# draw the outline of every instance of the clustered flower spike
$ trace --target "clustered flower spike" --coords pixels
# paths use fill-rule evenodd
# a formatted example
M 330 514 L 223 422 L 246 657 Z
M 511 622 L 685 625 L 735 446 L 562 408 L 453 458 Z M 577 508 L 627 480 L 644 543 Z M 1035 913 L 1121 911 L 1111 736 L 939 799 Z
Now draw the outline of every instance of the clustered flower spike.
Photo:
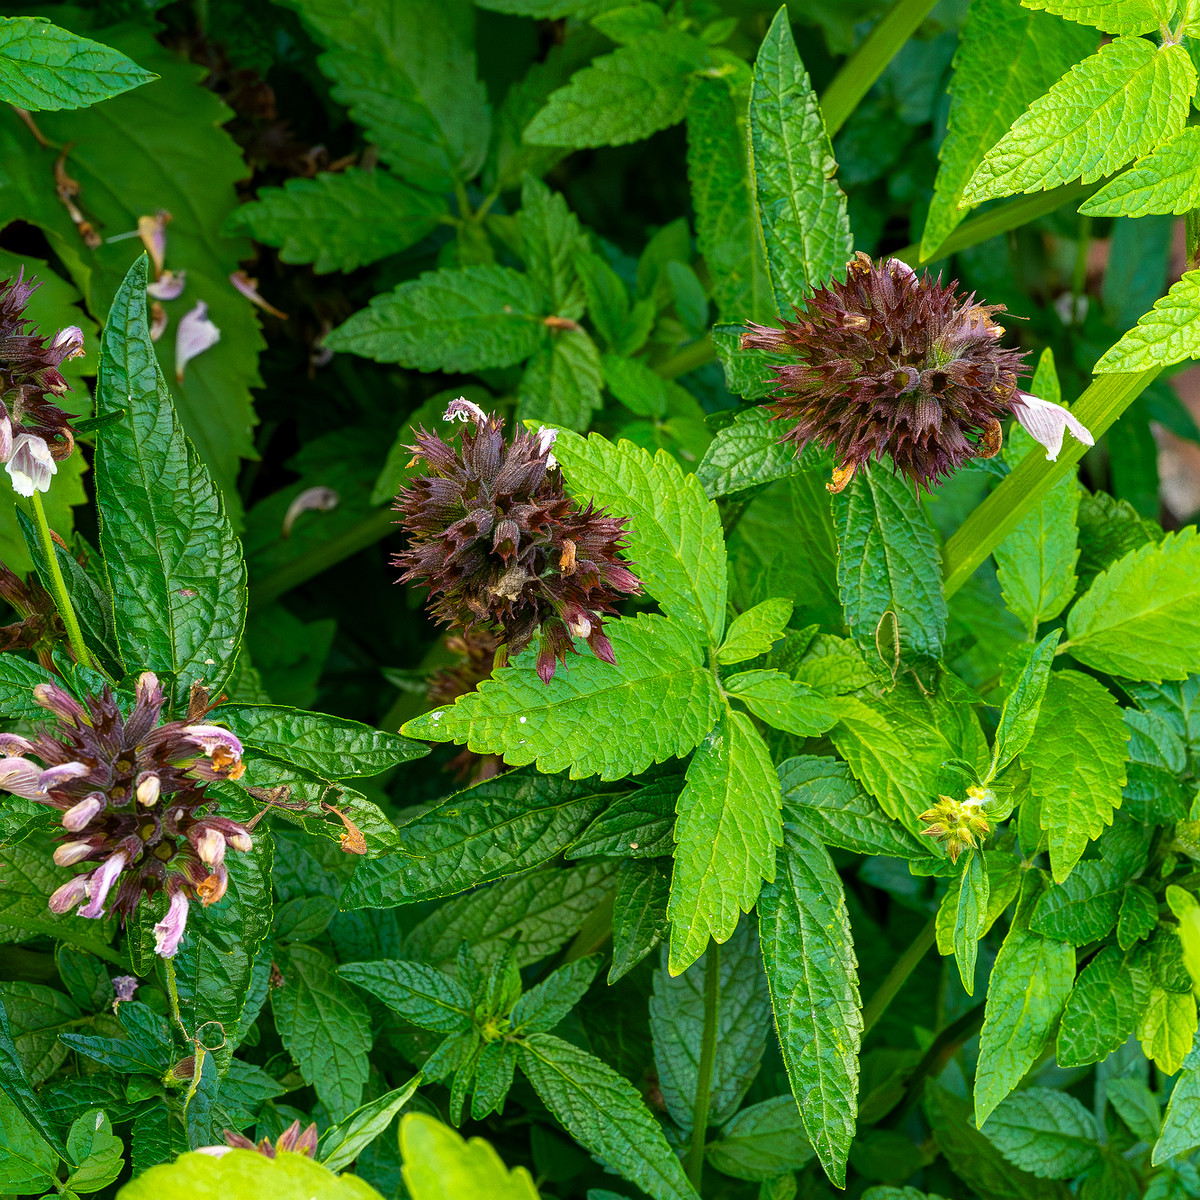
M 889 456 L 898 472 L 926 489 L 952 474 L 970 458 L 995 456 L 1002 444 L 1002 419 L 1011 413 L 1056 459 L 1066 429 L 1087 445 L 1093 444 L 1091 433 L 1064 408 L 1017 390 L 1026 353 L 999 345 L 1003 331 L 994 319 L 1004 306 L 979 304 L 926 274 L 920 277 L 897 258 L 876 265 L 861 251 L 849 265 L 846 280 L 818 289 L 796 312 L 796 321 L 781 319 L 782 329 L 750 324 L 741 345 L 796 358 L 777 367 L 772 416 L 791 425 L 782 440 L 802 449 L 813 441 L 834 451 L 835 465 L 830 491 L 842 491 L 860 465 Z
M 5 463 L 15 490 L 23 497 L 48 490 L 58 463 L 69 457 L 75 446 L 69 415 L 46 396 L 58 397 L 68 391 L 68 385 L 59 368 L 64 361 L 84 355 L 84 336 L 78 327 L 64 328 L 51 339 L 27 331 L 31 323 L 23 314 L 38 282 L 26 282 L 22 272 L 0 283 L 0 463 Z
M 281 1152 L 289 1152 L 315 1158 L 318 1142 L 317 1124 L 313 1123 L 301 1130 L 300 1120 L 296 1120 L 282 1132 L 273 1144 L 269 1138 L 264 1138 L 256 1144 L 242 1134 L 230 1129 L 224 1129 L 223 1134 L 226 1144 L 222 1145 L 199 1147 L 198 1152 L 214 1157 L 222 1157 L 233 1149 L 245 1149 L 273 1159 Z
M 143 897 L 165 889 L 169 902 L 165 917 L 154 926 L 157 953 L 172 957 L 184 932 L 190 902 L 215 903 L 227 890 L 226 850 L 251 850 L 251 835 L 240 823 L 215 815 L 216 802 L 204 793 L 208 782 L 238 779 L 244 771 L 241 742 L 226 729 L 189 721 L 204 711 L 208 698 L 197 688 L 185 720 L 158 723 L 166 699 L 156 677 L 147 671 L 138 680 L 134 705 L 125 717 L 109 689 L 81 703 L 57 684 L 38 684 L 34 699 L 57 720 L 32 739 L 0 733 L 0 788 L 59 810 L 64 835 L 52 858 L 61 867 L 86 863 L 86 869 L 58 888 L 49 899 L 49 908 L 60 915 L 76 908 L 79 916 L 97 918 L 115 912 L 127 919 Z
M 952 863 L 956 863 L 963 849 L 977 847 L 976 838 L 982 839 L 992 831 L 983 807 L 992 794 L 981 788 L 973 786 L 967 789 L 967 800 L 962 801 L 940 794 L 937 803 L 917 818 L 928 825 L 921 833 L 945 844 Z
M 621 595 L 640 592 L 640 583 L 618 555 L 625 542 L 627 521 L 578 504 L 567 494 L 551 450 L 556 433 L 544 429 L 533 435 L 522 432 L 506 443 L 502 422 L 463 398 L 449 405 L 444 419 L 463 421 L 459 448 L 422 429 L 417 435 L 414 461 L 424 459 L 431 470 L 398 495 L 396 508 L 410 537 L 408 549 L 393 559 L 404 571 L 400 582 L 419 581 L 430 589 L 430 611 L 439 622 L 469 630 L 476 626 L 494 630 L 511 654 L 521 651 L 540 633 L 537 673 L 548 684 L 559 661 L 575 650 L 573 637 L 584 638 L 598 658 L 615 662 L 610 641 L 603 632 L 601 614 L 614 612 Z

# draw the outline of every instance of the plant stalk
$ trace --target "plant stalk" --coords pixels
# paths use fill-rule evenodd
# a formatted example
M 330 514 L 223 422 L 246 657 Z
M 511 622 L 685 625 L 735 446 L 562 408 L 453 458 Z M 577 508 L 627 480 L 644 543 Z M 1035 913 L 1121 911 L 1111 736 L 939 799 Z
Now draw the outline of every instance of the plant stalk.
M 895 0 L 891 8 L 877 22 L 830 83 L 820 101 L 828 135 L 832 139 L 885 69 L 891 60 L 917 29 L 934 6 L 937 0 Z
M 936 933 L 936 915 L 927 923 L 894 966 L 862 1011 L 863 1026 L 862 1037 L 866 1036 L 881 1017 L 896 994 L 919 963 L 934 944 Z
M 703 1172 L 705 1146 L 709 1114 L 713 1071 L 715 1062 L 720 996 L 720 950 L 716 942 L 710 941 L 705 958 L 704 1003 L 704 1020 L 696 1091 L 693 1109 L 692 1139 L 688 1158 L 687 1175 L 695 1189 L 699 1194 Z
M 56 547 L 50 531 L 40 493 L 34 489 L 31 498 L 31 507 L 42 545 L 55 602 L 67 633 L 68 640 L 78 662 L 91 669 L 94 665 L 86 644 L 58 562 Z
M 977 569 L 1034 505 L 1040 502 L 1057 482 L 1072 473 L 1088 447 L 1068 436 L 1056 462 L 1048 461 L 1040 453 L 1030 453 L 984 500 L 945 544 L 943 555 L 944 592 L 948 598 L 960 589 Z M 1157 366 L 1140 372 L 1097 375 L 1071 410 L 1098 440 L 1163 369 Z

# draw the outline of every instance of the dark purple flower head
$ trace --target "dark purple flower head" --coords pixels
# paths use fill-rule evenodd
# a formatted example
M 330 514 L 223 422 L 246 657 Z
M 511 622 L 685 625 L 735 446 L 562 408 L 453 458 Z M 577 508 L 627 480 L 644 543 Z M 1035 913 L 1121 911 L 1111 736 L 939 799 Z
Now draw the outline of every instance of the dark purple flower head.
M 269 1138 L 264 1138 L 256 1144 L 239 1132 L 229 1129 L 223 1131 L 226 1145 L 200 1147 L 197 1152 L 220 1158 L 232 1149 L 243 1149 L 252 1151 L 273 1159 L 280 1153 L 293 1153 L 315 1158 L 318 1142 L 317 1124 L 313 1123 L 302 1129 L 300 1121 L 296 1120 L 281 1133 L 273 1144 Z
M 841 491 L 859 466 L 889 456 L 896 469 L 918 485 L 928 487 L 950 475 L 971 458 L 993 456 L 1001 447 L 1001 420 L 1015 410 L 1025 353 L 999 344 L 1003 332 L 994 319 L 1004 306 L 980 304 L 925 274 L 921 278 L 896 258 L 877 265 L 860 252 L 848 266 L 847 279 L 817 290 L 781 329 L 750 324 L 741 345 L 795 357 L 795 361 L 777 367 L 772 416 L 791 425 L 782 438 L 800 449 L 812 441 L 833 450 L 836 465 L 830 491 Z
M 603 632 L 601 614 L 614 612 L 620 596 L 640 592 L 640 583 L 618 555 L 625 543 L 627 521 L 588 507 L 582 509 L 564 492 L 562 477 L 551 452 L 554 432 L 519 433 L 506 443 L 501 422 L 463 399 L 449 406 L 445 419 L 460 417 L 464 422 L 458 447 L 420 429 L 413 451 L 431 470 L 398 495 L 396 507 L 410 536 L 408 549 L 393 560 L 404 571 L 401 582 L 419 581 L 430 589 L 430 611 L 439 622 L 469 630 L 476 625 L 494 631 L 510 653 L 518 653 L 539 633 L 538 673 L 547 684 L 568 652 L 574 652 L 573 637 L 583 637 L 599 659 L 614 662 L 611 644 Z
M 88 869 L 63 885 L 48 899 L 51 910 L 61 914 L 77 908 L 80 916 L 95 918 L 112 911 L 128 918 L 144 896 L 165 889 L 169 900 L 167 915 L 155 926 L 156 948 L 164 957 L 174 954 L 185 927 L 190 899 L 208 904 L 220 899 L 226 888 L 225 852 L 250 850 L 251 836 L 241 824 L 216 815 L 217 802 L 205 794 L 208 781 L 238 779 L 243 772 L 241 743 L 227 729 L 180 720 L 159 724 L 165 696 L 155 676 L 147 671 L 138 681 L 135 702 L 126 717 L 109 690 L 80 702 L 56 684 L 39 684 L 34 690 L 35 700 L 56 718 L 56 723 L 32 739 L 0 733 L 0 788 L 58 809 L 64 833 L 53 859 L 60 867 L 83 863 Z M 203 712 L 207 697 L 195 694 L 190 712 Z

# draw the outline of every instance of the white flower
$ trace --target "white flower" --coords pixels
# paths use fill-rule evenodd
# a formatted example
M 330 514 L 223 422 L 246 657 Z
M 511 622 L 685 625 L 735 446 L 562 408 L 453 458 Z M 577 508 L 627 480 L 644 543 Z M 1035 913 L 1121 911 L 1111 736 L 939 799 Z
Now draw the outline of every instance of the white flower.
M 12 453 L 6 465 L 15 491 L 23 497 L 31 497 L 35 491 L 46 493 L 49 489 L 51 480 L 57 471 L 57 466 L 46 443 L 41 437 L 22 431 L 13 440 Z
M 555 456 L 550 452 L 558 437 L 558 431 L 541 426 L 538 432 L 538 453 L 547 455 L 547 469 L 552 470 L 558 466 Z
M 479 406 L 463 397 L 459 397 L 451 402 L 444 413 L 443 420 L 447 421 L 460 420 L 465 423 L 470 419 L 477 424 L 483 424 L 487 419 L 487 415 Z
M 1063 443 L 1064 431 L 1068 428 L 1076 439 L 1088 446 L 1094 445 L 1094 438 L 1087 428 L 1064 407 L 1041 399 L 1028 393 L 1017 392 L 1012 402 L 1013 413 L 1024 429 L 1047 450 L 1047 460 L 1056 461 Z
M 78 327 L 68 327 L 59 331 L 52 342 L 51 349 L 65 349 L 64 361 L 85 355 L 83 331 Z
M 185 366 L 194 358 L 210 348 L 220 340 L 220 329 L 209 319 L 207 304 L 201 300 L 180 321 L 176 337 L 175 360 L 177 381 L 183 382 Z
M 146 290 L 148 295 L 153 299 L 161 301 L 171 301 L 177 299 L 182 293 L 186 285 L 186 270 L 181 270 L 177 272 L 167 270 L 156 280 L 147 286 Z
M 182 889 L 172 889 L 168 910 L 162 921 L 158 922 L 153 928 L 156 941 L 156 953 L 163 957 L 173 957 L 185 930 L 189 907 L 188 900 Z

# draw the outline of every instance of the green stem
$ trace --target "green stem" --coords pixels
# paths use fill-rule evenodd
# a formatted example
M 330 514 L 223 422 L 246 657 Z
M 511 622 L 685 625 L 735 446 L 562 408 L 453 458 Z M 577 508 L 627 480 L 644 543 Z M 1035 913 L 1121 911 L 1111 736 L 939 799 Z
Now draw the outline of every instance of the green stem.
M 1194 270 L 1200 267 L 1200 209 L 1191 209 L 1185 215 L 1186 270 Z
M 175 969 L 172 957 L 162 959 L 169 998 L 171 1014 L 187 1042 L 193 1041 L 183 1022 L 180 1009 Z
M 1093 221 L 1089 215 L 1082 215 L 1079 222 L 1078 237 L 1071 286 L 1072 299 L 1071 324 L 1078 324 L 1081 320 L 1079 313 L 1079 302 L 1086 289 L 1088 254 L 1091 240 Z
M 844 64 L 826 90 L 820 101 L 829 137 L 833 138 L 895 55 L 917 29 L 935 4 L 937 0 L 896 0 L 891 8 L 874 26 L 864 40 Z
M 886 1010 L 891 1001 L 912 972 L 934 944 L 936 933 L 936 916 L 931 918 L 890 971 L 888 975 L 862 1011 L 863 1027 L 863 1038 L 867 1035 Z
M 674 379 L 710 362 L 716 357 L 715 349 L 710 337 L 706 334 L 703 338 L 697 340 L 653 367 L 656 373 L 667 379 Z
M 39 535 L 55 601 L 66 630 L 69 642 L 77 660 L 81 665 L 90 668 L 94 665 L 86 644 L 58 562 L 56 547 L 48 525 L 40 493 L 35 489 L 30 499 L 32 510 Z
M 720 996 L 720 952 L 717 943 L 710 941 L 705 960 L 704 1020 L 696 1090 L 693 1111 L 693 1128 L 687 1168 L 688 1179 L 699 1194 L 703 1171 L 705 1145 L 710 1105 L 713 1070 L 715 1062 Z
M 1088 447 L 1068 436 L 1056 462 L 1047 461 L 1040 453 L 1029 453 L 1020 463 L 971 514 L 945 545 L 943 552 L 944 591 L 947 598 L 959 590 L 996 547 L 1016 526 L 1033 506 L 1040 502 L 1057 482 L 1072 473 Z M 1158 375 L 1161 369 L 1157 366 L 1140 372 L 1097 375 L 1071 410 L 1098 440 L 1133 401 Z

